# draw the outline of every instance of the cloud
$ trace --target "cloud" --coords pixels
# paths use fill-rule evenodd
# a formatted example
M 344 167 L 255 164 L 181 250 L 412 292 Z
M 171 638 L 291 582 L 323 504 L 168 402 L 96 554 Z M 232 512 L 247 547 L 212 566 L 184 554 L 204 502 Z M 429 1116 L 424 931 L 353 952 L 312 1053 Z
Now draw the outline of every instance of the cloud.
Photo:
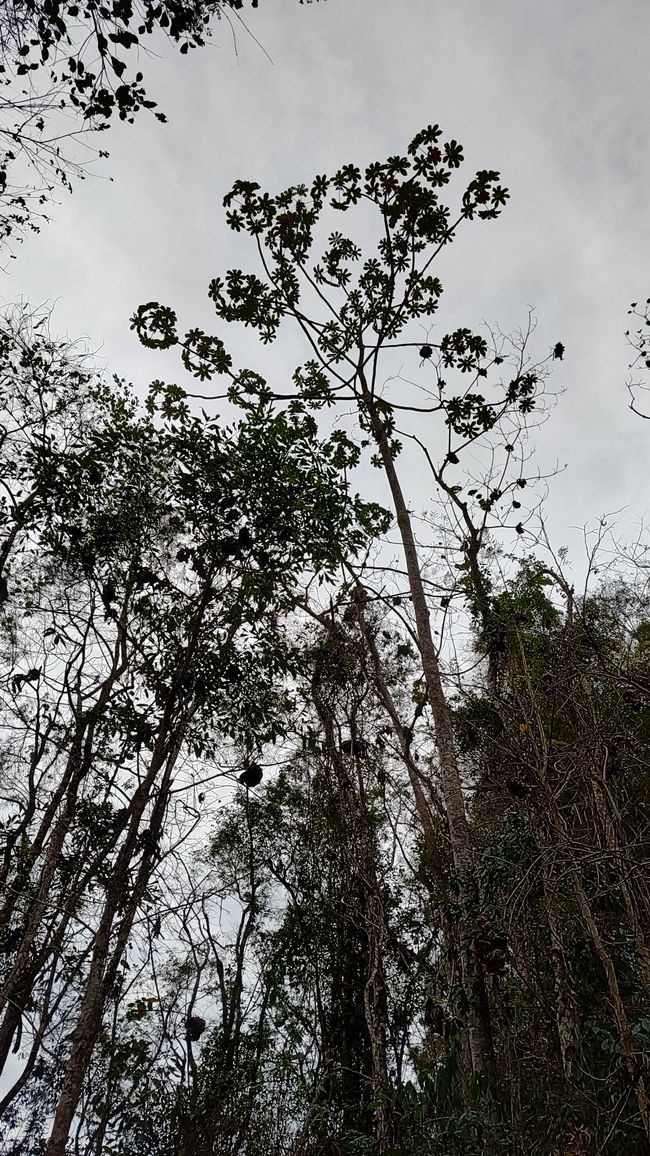
M 646 51 L 650 14 L 644 0 L 614 6 L 607 0 L 553 0 L 530 6 L 515 0 L 464 0 L 455 4 L 425 0 L 334 0 L 302 7 L 293 0 L 270 0 L 245 19 L 273 63 L 236 21 L 238 58 L 227 23 L 217 24 L 211 46 L 182 58 L 164 43 L 146 67 L 151 88 L 171 121 L 166 127 L 144 117 L 134 126 L 111 130 L 106 176 L 88 180 L 56 208 L 54 224 L 24 245 L 4 286 L 5 298 L 57 299 L 56 324 L 73 335 L 85 334 L 113 368 L 143 389 L 152 377 L 182 374 L 174 361 L 140 349 L 127 324 L 135 306 L 154 297 L 176 307 L 182 323 L 211 326 L 208 279 L 230 264 L 251 264 L 254 253 L 225 229 L 220 201 L 234 179 L 245 175 L 275 189 L 352 159 L 361 163 L 401 150 L 419 127 L 435 120 L 465 145 L 467 174 L 479 167 L 499 168 L 513 196 L 499 223 L 469 226 L 440 263 L 445 289 L 439 320 L 441 328 L 498 321 L 504 329 L 525 321 L 527 305 L 537 307 L 539 351 L 562 339 L 568 351 L 555 376 L 567 392 L 537 440 L 541 464 L 567 460 L 570 469 L 552 484 L 548 507 L 552 530 L 565 541 L 575 536 L 571 528 L 607 509 L 628 505 L 632 520 L 644 506 L 648 428 L 629 413 L 624 385 L 628 356 L 623 336 L 628 301 L 650 292 L 647 258 L 650 239 L 650 151 L 647 147 Z M 288 339 L 263 357 L 276 375 L 288 374 L 301 351 Z M 236 352 L 254 363 L 260 353 L 238 338 Z

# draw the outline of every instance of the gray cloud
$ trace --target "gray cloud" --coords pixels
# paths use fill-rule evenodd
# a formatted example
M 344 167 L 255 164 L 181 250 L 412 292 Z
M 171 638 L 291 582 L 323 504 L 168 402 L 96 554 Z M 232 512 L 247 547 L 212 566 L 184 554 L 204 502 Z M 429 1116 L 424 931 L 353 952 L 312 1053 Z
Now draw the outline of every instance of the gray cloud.
M 154 297 L 177 307 L 182 323 L 212 325 L 206 293 L 209 278 L 229 264 L 247 264 L 254 254 L 225 229 L 220 201 L 235 177 L 252 177 L 275 188 L 353 160 L 361 163 L 401 150 L 421 125 L 435 121 L 465 145 L 467 173 L 483 166 L 500 169 L 513 197 L 498 223 L 470 225 L 440 263 L 445 289 L 438 330 L 495 321 L 505 329 L 524 322 L 528 304 L 537 309 L 536 349 L 543 353 L 561 338 L 568 351 L 554 378 L 567 391 L 536 441 L 541 466 L 567 460 L 569 469 L 553 482 L 547 509 L 555 540 L 571 542 L 576 527 L 603 511 L 628 506 L 620 525 L 631 525 L 647 504 L 646 479 L 650 427 L 629 413 L 624 385 L 628 355 L 623 335 L 629 300 L 650 294 L 650 154 L 647 123 L 649 11 L 645 0 L 579 0 L 524 4 L 519 0 L 400 0 L 336 0 L 300 7 L 295 0 L 270 0 L 245 18 L 273 64 L 236 21 L 238 57 L 227 24 L 218 25 L 209 48 L 181 58 L 163 43 L 147 67 L 151 88 L 171 120 L 167 127 L 148 120 L 110 131 L 111 162 L 55 208 L 53 225 L 22 246 L 2 289 L 6 299 L 56 300 L 55 327 L 86 337 L 111 367 L 143 389 L 152 377 L 181 378 L 176 361 L 141 349 L 127 327 L 133 307 Z M 288 372 L 301 352 L 289 339 L 274 349 L 269 363 L 278 376 Z

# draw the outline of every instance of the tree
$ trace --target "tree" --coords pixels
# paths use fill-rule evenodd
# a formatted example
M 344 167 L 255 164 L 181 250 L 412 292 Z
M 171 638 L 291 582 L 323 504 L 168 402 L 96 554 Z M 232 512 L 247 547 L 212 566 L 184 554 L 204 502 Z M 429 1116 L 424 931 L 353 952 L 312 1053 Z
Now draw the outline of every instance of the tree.
M 212 1031 L 187 1090 L 179 1089 L 173 1118 L 187 1147 L 235 1151 L 243 1131 L 254 1156 L 386 1150 L 440 1156 L 444 1153 L 596 1153 L 606 1148 L 618 1156 L 644 1150 L 643 1097 L 650 1052 L 647 964 L 647 671 L 647 592 L 621 569 L 615 582 L 572 600 L 539 560 L 530 559 L 492 595 L 501 620 L 497 693 L 475 663 L 452 707 L 484 912 L 472 946 L 484 961 L 501 1086 L 510 1106 L 509 1122 L 486 1129 L 484 1116 L 464 1106 L 455 1076 L 463 1033 L 453 994 L 460 961 L 447 953 L 445 925 L 432 921 L 436 890 L 444 887 L 448 867 L 437 862 L 405 806 L 407 782 L 396 727 L 386 736 L 385 715 L 373 694 L 369 649 L 344 604 L 333 628 L 316 629 L 307 643 L 312 665 L 300 680 L 300 727 L 283 748 L 276 777 L 252 799 L 242 797 L 224 813 L 208 853 L 232 901 L 255 913 L 255 926 L 246 938 L 247 965 L 238 967 L 239 1044 L 225 1041 L 220 1021 L 232 1002 L 228 985 L 216 1000 L 209 966 L 200 978 Z M 384 676 L 396 701 L 408 675 L 389 660 L 389 651 L 407 644 L 374 623 Z M 372 1045 L 379 1007 L 386 1060 L 384 1081 L 377 1085 Z M 431 739 L 414 727 L 412 760 L 425 766 Z M 196 958 L 225 938 L 225 929 L 206 940 L 196 923 Z M 486 636 L 477 620 L 473 644 L 481 655 L 497 634 Z M 367 996 L 380 978 L 383 996 L 377 1005 Z M 347 753 L 351 730 L 361 754 Z M 364 608 L 370 620 L 381 608 Z
M 462 569 L 474 568 L 491 519 L 510 520 L 505 511 L 521 508 L 523 440 L 527 418 L 539 400 L 542 373 L 529 364 L 525 339 L 509 349 L 503 341 L 491 350 L 486 339 L 463 328 L 442 337 L 438 344 L 408 332 L 415 322 L 431 325 L 443 287 L 432 271 L 433 262 L 464 221 L 496 219 L 508 195 L 495 171 L 480 170 L 464 190 L 454 217 L 439 195 L 463 161 L 462 147 L 455 140 L 443 141 L 439 126 L 429 126 L 413 139 L 406 154 L 368 165 L 363 176 L 354 164 L 272 196 L 250 181 L 238 181 L 224 200 L 231 229 L 249 233 L 257 248 L 261 275 L 233 269 L 211 282 L 209 293 L 221 321 L 252 326 L 264 343 L 274 341 L 285 319 L 295 322 L 309 350 L 308 360 L 295 371 L 291 393 L 275 393 L 260 373 L 234 369 L 220 337 L 200 338 L 206 343 L 198 358 L 195 330 L 178 337 L 174 312 L 153 302 L 140 308 L 132 321 L 145 345 L 182 348 L 184 362 L 203 381 L 220 374 L 230 379 L 227 397 L 243 405 L 250 396 L 274 401 L 290 398 L 296 410 L 318 410 L 341 403 L 352 407 L 363 436 L 359 443 L 341 430 L 336 436 L 350 466 L 358 465 L 364 448 L 373 447 L 372 464 L 382 470 L 390 493 L 401 546 L 411 629 L 419 651 L 424 699 L 433 721 L 438 755 L 436 772 L 441 785 L 453 858 L 453 892 L 462 974 L 460 1005 L 465 1008 L 471 1069 L 475 1080 L 494 1084 L 494 1055 L 485 970 L 471 946 L 482 905 L 441 651 L 435 640 L 432 619 L 441 606 L 431 598 L 423 551 L 416 542 L 413 520 L 396 465 L 401 446 L 397 421 L 410 412 L 440 418 L 439 444 L 408 430 L 403 434 L 420 447 L 435 491 L 443 495 L 461 531 Z M 377 249 L 366 259 L 352 237 L 331 231 L 323 256 L 313 259 L 314 238 L 322 233 L 325 208 L 344 214 L 354 206 L 367 207 L 378 219 Z M 383 366 L 397 349 L 425 369 L 424 404 L 404 397 L 406 386 L 389 396 L 382 384 Z M 487 440 L 487 465 L 480 478 L 465 489 L 451 479 L 461 452 Z M 447 374 L 460 377 L 459 393 L 448 389 Z M 525 532 L 520 516 L 515 514 L 517 532 Z M 512 373 L 505 380 L 499 367 L 504 364 Z
M 542 1018 L 555 1017 L 553 1042 L 541 1035 L 527 1050 L 548 1074 L 544 1085 L 534 1071 L 522 1071 L 529 1108 L 535 1113 L 533 1097 L 555 1086 L 560 1117 L 579 1121 L 595 1147 L 605 1132 L 617 1151 L 630 1152 L 648 1136 L 648 1068 L 646 1027 L 650 996 L 650 957 L 646 935 L 648 898 L 644 865 L 646 783 L 639 773 L 647 740 L 647 681 L 643 651 L 638 646 L 647 612 L 646 587 L 621 574 L 579 599 L 561 574 L 532 558 L 492 601 L 493 631 L 478 630 L 477 647 L 496 649 L 497 691 L 476 690 L 463 698 L 456 713 L 460 743 L 476 774 L 473 818 L 477 841 L 482 847 L 483 893 L 494 917 L 509 912 L 509 948 L 517 971 L 545 1001 Z M 539 1016 L 523 1011 L 528 989 L 509 984 L 504 993 L 512 1036 L 540 1031 Z
M 143 413 L 124 386 L 71 375 L 68 357 L 36 336 L 6 338 L 7 377 L 19 401 L 1 418 L 8 461 L 3 561 L 4 739 L 1 774 L 7 890 L 1 936 L 6 1000 L 0 1043 L 24 1049 L 22 1074 L 7 1093 L 6 1141 L 21 1120 L 31 1127 L 20 1156 L 43 1151 L 43 1104 L 56 1119 L 47 1154 L 61 1156 L 69 1139 L 81 1151 L 241 1153 L 257 1156 L 357 1156 L 358 1152 L 427 1156 L 627 1156 L 647 1149 L 650 1032 L 647 859 L 648 603 L 645 573 L 610 565 L 607 581 L 578 597 L 541 529 L 535 554 L 504 551 L 499 533 L 527 546 L 536 508 L 527 434 L 545 415 L 546 361 L 531 361 L 532 323 L 513 339 L 463 329 L 431 339 L 441 289 L 430 263 L 467 219 L 496 216 L 507 195 L 494 172 L 476 174 L 454 218 L 440 200 L 463 156 L 434 126 L 417 135 L 406 154 L 360 171 L 353 166 L 272 197 L 244 181 L 226 198 L 231 226 L 253 237 L 261 266 L 253 274 L 232 269 L 210 286 L 220 321 L 245 324 L 267 343 L 293 321 L 309 349 L 289 388 L 275 389 L 256 367 L 236 368 L 221 336 L 179 327 L 172 309 L 149 302 L 132 323 L 150 348 L 178 347 L 198 390 L 154 383 Z M 332 232 L 320 261 L 310 253 L 328 216 L 356 206 L 367 236 L 368 218 L 379 222 L 377 250 L 366 257 L 352 236 Z M 423 516 L 405 493 L 399 452 L 406 441 L 419 449 L 431 490 Z M 393 505 L 393 518 L 351 490 L 351 477 L 366 450 Z M 214 378 L 242 415 L 230 428 L 192 411 L 190 398 L 215 397 Z M 237 793 L 224 808 L 217 788 L 228 779 Z
M 143 413 L 123 383 L 105 384 L 75 362 L 63 348 L 18 317 L 4 328 L 3 454 L 5 458 L 2 637 L 7 670 L 3 705 L 6 732 L 30 736 L 7 744 L 3 769 L 3 864 L 6 892 L 0 918 L 5 946 L 0 1029 L 0 1057 L 4 1065 L 25 1016 L 35 1012 L 28 1076 L 48 1035 L 57 1033 L 74 989 L 79 1003 L 71 1046 L 55 1076 L 59 1094 L 49 1152 L 63 1152 L 108 999 L 122 972 L 130 935 L 165 855 L 166 824 L 186 759 L 215 759 L 219 741 L 231 736 L 247 751 L 278 736 L 287 707 L 286 680 L 297 659 L 286 639 L 286 618 L 301 601 L 304 569 L 323 576 L 372 532 L 379 512 L 354 498 L 341 481 L 336 444 L 321 446 L 313 420 L 302 414 L 274 414 L 255 404 L 232 430 L 191 414 L 175 389 L 155 383 Z M 22 1076 L 5 1095 L 5 1109 L 24 1086 Z M 189 810 L 184 825 L 191 830 L 196 821 Z

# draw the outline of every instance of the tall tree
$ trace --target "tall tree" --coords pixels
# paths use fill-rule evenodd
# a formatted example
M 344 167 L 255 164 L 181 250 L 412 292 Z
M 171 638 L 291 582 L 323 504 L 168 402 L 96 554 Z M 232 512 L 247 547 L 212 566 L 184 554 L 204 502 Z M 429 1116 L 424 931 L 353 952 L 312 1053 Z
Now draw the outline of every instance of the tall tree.
M 372 449 L 371 463 L 381 469 L 391 497 L 400 543 L 413 635 L 418 647 L 426 704 L 431 713 L 438 755 L 438 771 L 453 857 L 455 899 L 471 1067 L 475 1079 L 495 1086 L 494 1055 L 485 969 L 472 947 L 481 898 L 441 651 L 434 635 L 433 619 L 441 604 L 432 599 L 426 572 L 427 552 L 417 545 L 413 517 L 396 462 L 401 448 L 397 423 L 410 412 L 420 415 L 418 430 L 402 434 L 420 448 L 433 486 L 445 498 L 461 529 L 462 565 L 469 568 L 493 519 L 520 508 L 519 489 L 524 489 L 522 435 L 540 392 L 540 372 L 529 365 L 525 342 L 506 349 L 503 340 L 492 350 L 484 337 L 461 328 L 435 342 L 411 334 L 414 323 L 430 325 L 443 289 L 431 266 L 465 221 L 496 219 L 508 196 L 496 172 L 481 169 L 467 185 L 455 216 L 442 202 L 441 193 L 463 161 L 462 147 L 454 140 L 443 141 L 439 126 L 430 126 L 416 135 L 406 154 L 367 166 L 364 175 L 351 163 L 330 177 L 317 176 L 311 185 L 295 185 L 272 197 L 252 181 L 238 181 L 225 199 L 229 227 L 250 234 L 258 250 L 260 274 L 233 269 L 211 282 L 209 293 L 221 321 L 249 324 L 266 343 L 275 339 L 284 321 L 293 321 L 305 340 L 309 359 L 295 371 L 292 393 L 276 393 L 258 372 L 234 369 L 218 336 L 196 374 L 207 379 L 218 373 L 230 378 L 229 397 L 241 404 L 249 396 L 277 400 L 292 396 L 294 406 L 307 411 L 335 405 L 352 406 L 363 437 L 355 439 L 341 431 L 336 434 L 351 467 L 357 465 L 366 446 Z M 312 250 L 323 229 L 326 208 L 343 214 L 356 205 L 372 211 L 378 224 L 376 249 L 366 258 L 354 238 L 332 231 L 323 255 L 314 257 Z M 133 323 L 145 344 L 180 345 L 185 361 L 193 340 L 192 332 L 180 339 L 170 310 L 151 303 L 137 311 Z M 400 377 L 391 394 L 383 385 L 396 352 L 423 368 L 424 401 L 412 395 Z M 465 489 L 451 480 L 461 452 L 486 441 L 488 463 L 476 482 Z M 453 393 L 446 379 L 451 373 L 460 378 L 460 392 Z M 436 438 L 432 415 L 437 415 L 441 426 Z M 516 530 L 523 532 L 521 519 L 515 516 Z

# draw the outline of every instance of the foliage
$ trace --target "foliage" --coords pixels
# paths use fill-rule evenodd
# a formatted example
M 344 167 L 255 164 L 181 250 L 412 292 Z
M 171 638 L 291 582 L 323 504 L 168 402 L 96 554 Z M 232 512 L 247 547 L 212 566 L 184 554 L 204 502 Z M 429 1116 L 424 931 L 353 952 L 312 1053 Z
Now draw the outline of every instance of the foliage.
M 51 1048 L 65 1046 L 62 1032 L 74 993 L 91 1006 L 94 1026 L 83 1038 L 96 1043 L 106 999 L 128 991 L 128 942 L 134 923 L 152 900 L 161 863 L 196 827 L 195 790 L 186 760 L 222 763 L 229 735 L 245 752 L 279 737 L 291 710 L 290 680 L 303 661 L 288 632 L 289 616 L 303 603 L 306 575 L 328 579 L 330 570 L 363 546 L 369 514 L 349 493 L 336 466 L 322 459 L 316 427 L 301 415 L 263 412 L 257 405 L 229 429 L 191 412 L 163 387 L 155 386 L 143 413 L 123 383 L 101 381 L 66 347 L 50 339 L 41 320 L 16 313 L 3 326 L 2 452 L 7 464 L 3 495 L 1 564 L 3 661 L 2 867 L 6 890 L 1 916 L 4 1016 L 0 1030 L 3 1061 L 27 1016 L 38 1041 L 31 1067 L 47 1039 Z M 101 989 L 92 988 L 92 967 L 102 975 Z M 7 1106 L 20 1091 L 20 1080 L 5 1097 Z M 84 1077 L 85 1063 L 67 1079 Z M 102 920 L 111 938 L 97 934 Z
M 431 273 L 432 264 L 466 221 L 496 219 L 509 196 L 495 170 L 479 170 L 464 188 L 456 211 L 444 204 L 441 196 L 464 161 L 463 148 L 454 140 L 444 141 L 440 127 L 432 124 L 413 137 L 406 154 L 368 165 L 363 173 L 353 164 L 272 195 L 253 181 L 238 181 L 224 199 L 227 225 L 234 231 L 248 234 L 258 251 L 259 273 L 233 268 L 210 282 L 209 293 L 219 321 L 251 328 L 263 344 L 276 340 L 282 325 L 293 321 L 310 353 L 293 374 L 293 391 L 279 394 L 256 368 L 234 366 L 222 337 L 193 328 L 181 335 L 174 309 L 153 301 L 139 307 L 131 323 L 147 348 L 179 348 L 184 367 L 204 384 L 223 377 L 228 400 L 245 407 L 255 401 L 290 400 L 291 410 L 316 411 L 351 401 L 355 406 L 362 437 L 351 437 L 342 427 L 333 435 L 328 450 L 334 460 L 351 469 L 361 462 L 366 447 L 372 447 L 371 464 L 381 466 L 379 443 L 384 437 L 394 458 L 402 448 L 396 423 L 409 412 L 437 416 L 441 422 L 440 443 L 433 452 L 429 439 L 408 430 L 403 434 L 420 448 L 437 491 L 443 495 L 476 549 L 486 525 L 509 523 L 522 534 L 522 493 L 529 481 L 523 474 L 526 425 L 543 407 L 545 369 L 531 364 L 525 341 L 509 349 L 463 327 L 425 345 L 409 331 L 415 321 L 431 326 L 439 305 L 443 284 Z M 328 226 L 328 218 L 354 209 L 377 225 L 376 248 L 364 259 L 360 245 L 335 227 L 322 254 L 313 251 Z M 404 350 L 424 371 L 421 402 L 405 397 L 406 385 L 391 377 L 391 390 L 381 386 L 380 358 L 390 358 L 392 348 Z M 455 470 L 461 455 L 473 444 L 490 446 L 491 464 L 483 476 L 462 482 Z

